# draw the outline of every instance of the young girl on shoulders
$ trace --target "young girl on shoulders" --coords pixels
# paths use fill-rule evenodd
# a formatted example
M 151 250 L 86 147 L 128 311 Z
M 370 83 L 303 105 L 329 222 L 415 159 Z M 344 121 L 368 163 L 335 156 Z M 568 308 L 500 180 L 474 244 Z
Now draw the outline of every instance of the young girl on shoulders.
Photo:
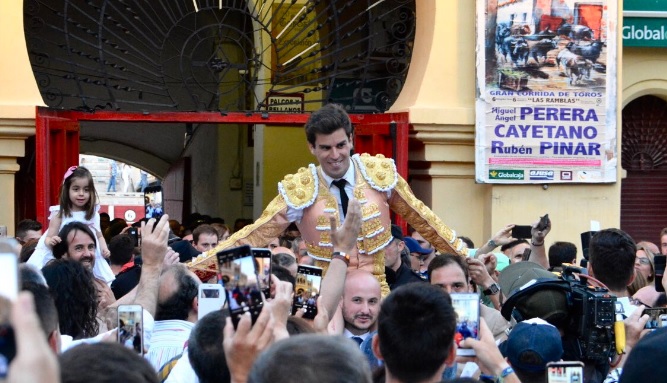
M 97 278 L 109 282 L 115 279 L 108 264 L 102 255 L 107 258 L 110 254 L 100 226 L 98 196 L 96 192 L 92 175 L 89 170 L 84 167 L 71 166 L 67 171 L 64 176 L 60 191 L 59 206 L 50 206 L 49 228 L 42 238 L 29 262 L 40 268 L 53 258 L 52 251 L 53 246 L 62 241 L 58 234 L 63 226 L 73 221 L 78 221 L 88 225 L 97 236 L 96 257 L 93 272 Z

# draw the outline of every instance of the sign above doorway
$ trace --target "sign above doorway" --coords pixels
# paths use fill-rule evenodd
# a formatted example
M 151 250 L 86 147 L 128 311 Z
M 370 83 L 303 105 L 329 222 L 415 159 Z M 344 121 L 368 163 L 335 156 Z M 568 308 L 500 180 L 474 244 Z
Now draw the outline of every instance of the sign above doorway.
M 667 47 L 667 5 L 664 1 L 648 0 L 626 0 L 624 2 L 622 38 L 623 36 L 623 45 L 627 47 Z

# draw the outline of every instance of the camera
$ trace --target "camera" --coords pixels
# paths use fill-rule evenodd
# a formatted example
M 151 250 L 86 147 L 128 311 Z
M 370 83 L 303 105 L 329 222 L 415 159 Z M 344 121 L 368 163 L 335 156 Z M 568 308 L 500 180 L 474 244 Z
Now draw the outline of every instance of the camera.
M 571 291 L 568 298 L 568 305 L 571 305 L 570 317 L 565 329 L 565 333 L 563 338 L 564 348 L 574 354 L 569 356 L 579 360 L 588 361 L 586 360 L 597 361 L 608 360 L 615 352 L 615 339 L 614 326 L 616 310 L 616 297 L 610 294 L 607 289 L 589 286 L 583 282 L 575 279 L 572 268 L 566 268 L 561 277 L 571 285 Z
M 550 318 L 543 318 L 550 322 L 563 331 L 563 345 L 566 357 L 570 360 L 579 360 L 587 362 L 607 361 L 615 352 L 615 338 L 614 327 L 617 299 L 606 289 L 587 285 L 584 281 L 576 279 L 574 272 L 579 271 L 577 267 L 565 267 L 560 279 L 544 278 L 537 278 L 516 290 L 506 301 L 501 309 L 501 313 L 508 321 L 512 316 L 517 322 L 537 316 L 524 308 L 520 308 L 534 293 L 554 290 L 564 295 L 563 307 L 558 308 L 559 313 L 568 313 L 557 317 Z

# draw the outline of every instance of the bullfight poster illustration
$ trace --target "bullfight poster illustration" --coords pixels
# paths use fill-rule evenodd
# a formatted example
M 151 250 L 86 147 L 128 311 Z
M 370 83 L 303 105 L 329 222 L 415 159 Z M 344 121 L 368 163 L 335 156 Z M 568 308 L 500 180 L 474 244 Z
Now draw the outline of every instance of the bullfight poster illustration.
M 476 181 L 482 183 L 616 183 L 617 165 L 617 82 L 617 0 L 477 0 L 476 137 Z

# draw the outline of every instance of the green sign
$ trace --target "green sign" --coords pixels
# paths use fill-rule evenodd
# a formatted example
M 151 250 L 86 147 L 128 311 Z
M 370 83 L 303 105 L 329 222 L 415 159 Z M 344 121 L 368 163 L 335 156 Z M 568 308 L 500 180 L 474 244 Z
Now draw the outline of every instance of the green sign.
M 497 170 L 493 169 L 489 171 L 489 179 L 502 180 L 524 180 L 524 170 Z
M 623 5 L 623 11 L 667 11 L 667 3 L 663 0 L 624 0 Z
M 627 47 L 667 47 L 667 18 L 650 18 L 624 17 L 624 23 L 622 31 L 623 45 Z

